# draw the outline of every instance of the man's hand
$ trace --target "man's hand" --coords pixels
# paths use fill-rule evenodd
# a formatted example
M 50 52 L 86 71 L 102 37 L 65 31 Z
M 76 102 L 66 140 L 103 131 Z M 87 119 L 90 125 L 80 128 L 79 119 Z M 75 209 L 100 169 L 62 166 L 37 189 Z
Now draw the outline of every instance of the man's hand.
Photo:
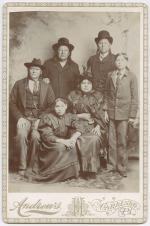
M 20 128 L 18 129 L 29 127 L 30 123 L 27 119 L 23 118 L 20 118 L 17 123 L 17 128 Z
M 71 148 L 72 146 L 72 144 L 71 139 L 62 139 L 61 143 L 63 143 L 67 148 Z
M 100 138 L 101 134 L 100 127 L 98 124 L 95 128 L 93 128 L 91 132 L 95 135 L 99 136 Z
M 133 126 L 135 121 L 135 119 L 133 118 L 129 118 L 128 123 Z
M 109 122 L 109 117 L 107 111 L 105 111 L 104 116 L 106 124 L 107 123 Z
M 49 78 L 43 78 L 43 81 L 47 84 L 51 83 L 50 82 Z

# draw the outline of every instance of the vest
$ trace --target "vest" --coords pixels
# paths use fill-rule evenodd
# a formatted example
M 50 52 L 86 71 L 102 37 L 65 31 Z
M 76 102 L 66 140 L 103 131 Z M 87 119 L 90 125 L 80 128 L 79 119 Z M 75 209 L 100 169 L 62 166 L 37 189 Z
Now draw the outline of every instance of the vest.
M 30 87 L 27 87 L 26 92 L 26 101 L 25 116 L 28 117 L 33 117 L 38 118 L 39 110 L 39 99 L 40 93 L 38 89 L 38 92 L 35 94 L 31 93 L 30 89 L 28 88 Z

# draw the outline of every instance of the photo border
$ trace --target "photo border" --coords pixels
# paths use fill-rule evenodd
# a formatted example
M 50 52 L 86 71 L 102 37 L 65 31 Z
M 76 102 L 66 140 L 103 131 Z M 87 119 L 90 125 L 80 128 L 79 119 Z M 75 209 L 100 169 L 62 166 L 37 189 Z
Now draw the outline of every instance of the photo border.
M 29 2 L 25 3 L 17 2 L 7 3 L 3 6 L 3 51 L 2 62 L 3 66 L 2 79 L 2 134 L 2 152 L 3 166 L 2 181 L 3 179 L 2 191 L 3 195 L 2 200 L 2 209 L 3 221 L 9 223 L 142 223 L 147 220 L 148 206 L 148 153 L 148 6 L 144 3 L 82 3 L 61 3 L 39 2 L 33 3 Z M 7 32 L 7 25 L 8 21 L 7 12 L 8 7 L 142 7 L 143 9 L 143 218 L 129 219 L 121 219 L 113 218 L 108 220 L 104 218 L 65 218 L 53 218 L 39 219 L 35 218 L 29 219 L 11 218 L 7 218 L 7 193 L 8 161 L 8 155 L 7 151 L 8 139 L 8 123 L 7 119 L 8 109 L 7 110 L 8 104 L 8 98 L 7 100 L 8 92 L 7 81 L 9 78 L 8 74 L 7 61 L 8 53 Z

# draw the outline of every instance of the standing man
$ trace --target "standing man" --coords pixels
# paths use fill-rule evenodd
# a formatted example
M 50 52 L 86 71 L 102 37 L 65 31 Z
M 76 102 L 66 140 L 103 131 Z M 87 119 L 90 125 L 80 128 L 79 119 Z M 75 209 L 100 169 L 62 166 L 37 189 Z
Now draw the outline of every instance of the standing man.
M 87 63 L 87 69 L 91 71 L 94 77 L 94 88 L 99 91 L 103 93 L 104 95 L 105 85 L 108 73 L 114 70 L 115 68 L 115 55 L 111 53 L 111 46 L 113 42 L 113 38 L 110 35 L 108 31 L 103 30 L 98 33 L 98 37 L 95 38 L 95 40 L 97 47 L 97 51 L 96 55 L 90 57 Z
M 68 38 L 60 38 L 57 43 L 53 45 L 54 55 L 53 59 L 48 59 L 44 64 L 43 78 L 48 78 L 50 83 L 51 84 L 55 94 L 56 98 L 61 97 L 65 98 L 70 92 L 76 88 L 76 82 L 79 75 L 80 74 L 78 65 L 71 59 L 71 54 L 74 47 L 71 43 L 70 45 Z
M 21 176 L 23 176 L 27 167 L 27 166 L 31 167 L 32 162 L 34 159 L 34 154 L 38 149 L 40 136 L 37 130 L 38 124 L 41 117 L 44 113 L 48 113 L 51 111 L 51 107 L 55 99 L 53 91 L 50 85 L 49 85 L 44 82 L 40 78 L 42 74 L 43 67 L 41 63 L 40 59 L 36 59 L 34 58 L 32 62 L 23 64 L 28 68 L 28 74 L 27 78 L 22 79 L 16 82 L 11 92 L 10 97 L 10 111 L 14 120 L 16 124 L 16 133 L 17 131 L 16 140 L 16 145 L 20 155 L 19 167 L 18 171 Z M 29 157 L 29 161 L 27 165 L 28 156 Z

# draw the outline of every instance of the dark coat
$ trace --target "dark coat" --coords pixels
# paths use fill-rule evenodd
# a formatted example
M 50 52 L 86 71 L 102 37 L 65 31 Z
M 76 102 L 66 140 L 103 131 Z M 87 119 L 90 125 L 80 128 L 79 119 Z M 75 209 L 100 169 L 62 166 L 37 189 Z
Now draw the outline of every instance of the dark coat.
M 28 79 L 26 78 L 25 78 L 16 82 L 11 92 L 10 97 L 10 111 L 12 115 L 16 122 L 17 122 L 19 118 L 24 117 L 26 104 L 26 91 Z M 55 99 L 54 93 L 50 85 L 47 84 L 41 80 L 40 81 L 40 92 L 39 109 L 40 109 L 39 118 L 40 118 L 43 113 L 47 113 L 51 111 L 51 106 Z
M 43 72 L 43 77 L 51 79 L 50 80 L 50 82 L 55 94 L 56 98 L 59 97 L 63 97 L 65 98 L 70 92 L 71 91 L 75 89 L 77 84 L 77 80 L 79 75 L 80 74 L 78 65 L 73 61 L 70 59 L 69 59 L 64 67 L 61 66 L 57 58 L 55 56 L 54 58 L 47 60 L 44 64 L 44 68 L 45 68 Z
M 110 52 L 108 56 L 107 56 L 101 61 L 100 62 L 99 55 L 100 54 L 97 54 L 93 56 L 90 57 L 87 63 L 87 67 L 88 69 L 90 68 L 93 75 L 93 85 L 94 89 L 95 89 L 103 93 L 104 93 L 106 80 L 109 72 L 113 71 L 115 68 L 115 55 Z
M 107 110 L 110 119 L 119 120 L 126 120 L 130 118 L 135 118 L 137 113 L 138 107 L 138 94 L 137 79 L 135 75 L 128 70 L 126 70 L 126 71 L 119 83 L 117 91 L 116 90 L 116 71 L 110 73 L 106 82 L 105 99 L 105 105 L 104 110 Z

